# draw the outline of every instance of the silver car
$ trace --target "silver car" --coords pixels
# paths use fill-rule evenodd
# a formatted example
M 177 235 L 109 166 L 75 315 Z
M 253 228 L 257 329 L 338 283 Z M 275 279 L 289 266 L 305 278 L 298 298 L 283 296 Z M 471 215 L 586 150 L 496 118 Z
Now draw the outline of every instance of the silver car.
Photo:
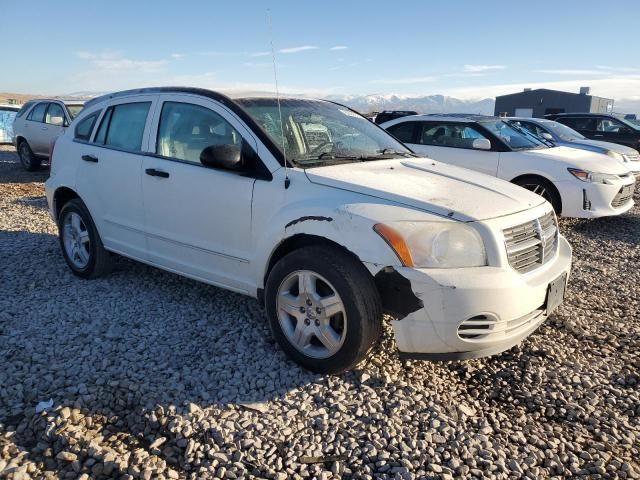
M 18 152 L 21 163 L 26 170 L 35 171 L 39 169 L 42 161 L 49 159 L 49 149 L 51 145 L 64 131 L 78 113 L 82 110 L 84 102 L 76 100 L 68 101 L 57 99 L 40 99 L 27 102 L 17 114 L 13 124 L 14 143 Z

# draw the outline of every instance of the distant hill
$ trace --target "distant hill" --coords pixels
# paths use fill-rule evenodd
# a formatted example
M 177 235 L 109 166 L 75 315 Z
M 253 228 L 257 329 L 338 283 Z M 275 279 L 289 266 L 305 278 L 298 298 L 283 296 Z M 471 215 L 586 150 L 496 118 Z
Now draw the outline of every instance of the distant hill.
M 491 98 L 479 100 L 464 100 L 442 95 L 434 95 L 414 97 L 391 94 L 389 95 L 369 95 L 365 96 L 353 95 L 334 95 L 327 98 L 342 103 L 362 113 L 386 110 L 412 110 L 421 113 L 465 113 L 493 115 L 495 101 Z

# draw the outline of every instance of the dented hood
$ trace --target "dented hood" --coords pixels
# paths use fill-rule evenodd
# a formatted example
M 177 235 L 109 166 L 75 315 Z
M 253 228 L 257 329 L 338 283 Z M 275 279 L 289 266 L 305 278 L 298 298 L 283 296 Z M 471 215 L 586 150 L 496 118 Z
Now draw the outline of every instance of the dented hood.
M 515 213 L 537 206 L 544 202 L 542 198 L 522 188 L 505 181 L 473 171 L 424 158 L 400 159 L 372 161 L 307 169 L 306 174 L 312 183 L 343 189 L 387 200 L 439 215 L 463 221 L 485 220 Z

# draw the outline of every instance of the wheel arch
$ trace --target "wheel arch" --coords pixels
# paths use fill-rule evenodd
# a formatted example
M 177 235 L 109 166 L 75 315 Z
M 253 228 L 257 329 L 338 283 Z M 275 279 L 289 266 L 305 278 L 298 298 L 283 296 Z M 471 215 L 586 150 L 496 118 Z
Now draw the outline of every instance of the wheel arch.
M 63 207 L 63 206 L 71 200 L 76 198 L 82 200 L 78 194 L 72 189 L 65 186 L 57 188 L 53 196 L 53 210 L 55 214 L 56 222 L 58 218 Z
M 510 182 L 516 184 L 521 181 L 528 179 L 541 180 L 549 186 L 557 196 L 559 203 L 559 208 L 557 212 L 559 216 L 562 211 L 563 200 L 561 192 L 558 189 L 553 181 L 547 177 L 541 174 L 537 173 L 526 173 L 518 176 L 510 180 Z
M 264 286 L 269 275 L 274 265 L 282 258 L 288 254 L 298 249 L 310 246 L 325 246 L 337 248 L 341 250 L 360 262 L 363 262 L 355 253 L 343 245 L 325 237 L 317 235 L 304 233 L 297 233 L 282 240 L 272 251 L 267 264 L 262 280 L 262 286 L 258 290 L 258 299 L 261 303 L 264 302 Z

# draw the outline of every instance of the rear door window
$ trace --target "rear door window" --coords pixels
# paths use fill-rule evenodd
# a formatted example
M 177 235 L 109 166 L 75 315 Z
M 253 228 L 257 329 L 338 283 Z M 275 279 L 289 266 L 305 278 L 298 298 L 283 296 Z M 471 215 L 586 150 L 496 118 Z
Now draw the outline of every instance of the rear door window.
M 44 120 L 45 113 L 48 107 L 48 103 L 44 102 L 36 105 L 33 109 L 29 115 L 27 119 L 32 121 L 39 122 L 43 122 Z
M 132 151 L 141 151 L 142 147 L 142 141 L 148 114 L 152 102 L 139 102 L 122 104 L 109 107 L 102 121 L 95 141 L 104 145 Z

